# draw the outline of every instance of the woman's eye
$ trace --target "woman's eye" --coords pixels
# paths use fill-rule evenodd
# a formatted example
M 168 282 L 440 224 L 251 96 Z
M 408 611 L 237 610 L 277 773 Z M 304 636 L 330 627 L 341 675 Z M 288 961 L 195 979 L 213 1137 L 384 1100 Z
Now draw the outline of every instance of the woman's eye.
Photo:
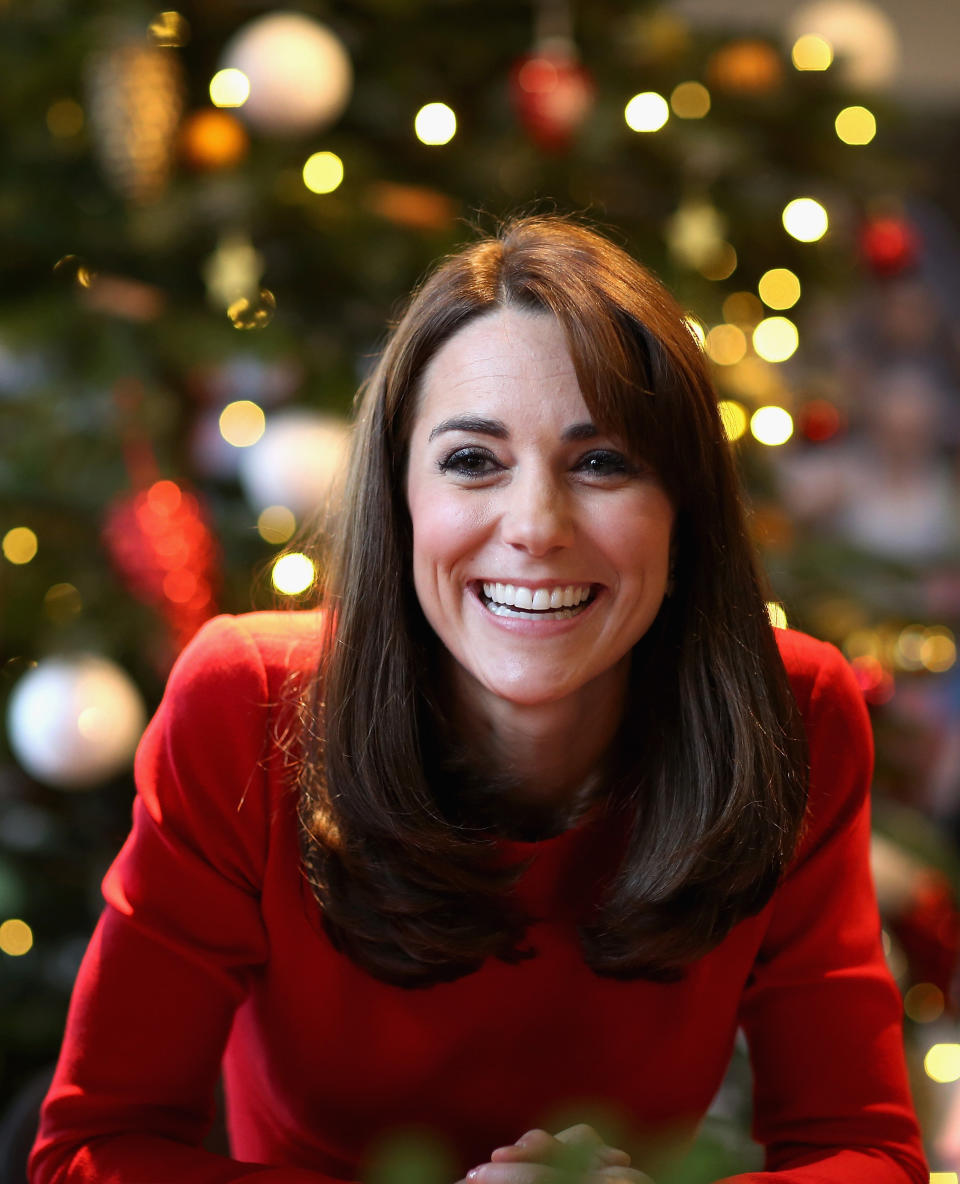
M 636 466 L 624 455 L 616 450 L 594 450 L 582 456 L 575 467 L 591 476 L 599 477 L 632 475 L 637 471 Z
M 502 467 L 495 456 L 487 450 L 472 447 L 458 449 L 440 461 L 438 467 L 442 473 L 452 473 L 459 476 L 468 477 L 478 477 L 485 476 L 497 471 Z

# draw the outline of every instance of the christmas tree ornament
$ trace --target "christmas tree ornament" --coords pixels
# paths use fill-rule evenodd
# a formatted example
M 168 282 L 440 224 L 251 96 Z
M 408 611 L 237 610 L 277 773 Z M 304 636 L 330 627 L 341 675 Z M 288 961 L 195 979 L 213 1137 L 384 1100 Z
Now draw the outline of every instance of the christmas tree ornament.
M 540 0 L 537 11 L 533 50 L 514 64 L 510 79 L 510 95 L 520 122 L 533 142 L 546 152 L 564 152 L 593 107 L 596 89 L 592 76 L 581 64 L 572 32 L 572 14 L 567 0 Z
M 266 429 L 259 441 L 239 454 L 239 470 L 240 480 L 248 501 L 257 512 L 274 505 L 286 506 L 299 518 L 326 507 L 334 493 L 338 477 L 342 475 L 349 439 L 349 426 L 343 421 L 333 417 L 302 411 L 292 411 L 269 417 Z
M 179 140 L 181 156 L 188 165 L 197 170 L 215 170 L 230 167 L 240 162 L 246 156 L 249 146 L 249 137 L 242 123 L 227 111 L 214 108 L 207 108 L 189 114 L 181 124 Z
M 791 44 L 803 35 L 815 34 L 828 42 L 835 54 L 836 69 L 846 84 L 852 88 L 881 89 L 889 85 L 898 74 L 900 63 L 900 44 L 896 26 L 889 16 L 867 0 L 815 0 L 796 9 L 788 23 L 788 34 Z
M 343 43 L 329 28 L 303 13 L 281 11 L 266 14 L 245 25 L 225 47 L 221 61 L 222 68 L 241 70 L 250 84 L 250 95 L 240 109 L 244 119 L 259 131 L 269 134 L 304 135 L 329 126 L 342 114 L 350 98 L 353 82 L 352 64 Z
M 170 480 L 159 480 L 140 492 L 121 497 L 108 510 L 102 530 L 104 545 L 118 573 L 132 594 L 159 612 L 168 625 L 175 650 L 181 648 L 215 611 L 215 586 L 217 582 L 218 550 L 206 515 L 197 498 Z
M 883 277 L 896 275 L 910 268 L 918 262 L 920 248 L 920 239 L 914 227 L 905 218 L 895 215 L 873 217 L 865 223 L 860 232 L 860 249 L 864 259 L 874 274 Z
M 843 426 L 843 420 L 837 407 L 827 399 L 815 398 L 804 404 L 798 412 L 798 424 L 801 434 L 808 440 L 814 443 L 822 443 L 836 436 Z
M 87 106 L 94 135 L 94 145 L 104 171 L 112 186 L 131 203 L 147 203 L 157 200 L 166 186 L 174 159 L 177 129 L 182 114 L 184 86 L 182 66 L 174 50 L 139 40 L 127 40 L 97 51 L 89 57 L 86 72 Z
M 784 64 L 779 52 L 768 42 L 757 39 L 742 39 L 730 43 L 716 50 L 708 60 L 706 72 L 708 82 L 717 90 L 749 97 L 758 97 L 770 94 L 781 85 L 784 75 Z
M 87 655 L 44 659 L 20 678 L 10 696 L 7 712 L 7 731 L 11 748 L 22 768 L 39 782 L 65 790 L 86 790 L 124 771 L 129 766 L 146 720 L 145 708 L 137 687 L 121 667 L 104 657 Z

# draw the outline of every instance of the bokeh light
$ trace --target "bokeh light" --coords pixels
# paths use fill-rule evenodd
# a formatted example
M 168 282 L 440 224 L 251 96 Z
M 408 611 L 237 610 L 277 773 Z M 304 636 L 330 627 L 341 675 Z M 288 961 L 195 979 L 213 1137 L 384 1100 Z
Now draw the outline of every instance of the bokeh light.
M 783 210 L 782 219 L 784 227 L 791 236 L 801 242 L 812 242 L 820 240 L 828 229 L 829 221 L 827 212 L 821 203 L 810 197 L 800 197 L 789 202 Z
M 67 98 L 53 102 L 48 108 L 46 114 L 46 122 L 48 129 L 52 135 L 58 138 L 68 138 L 78 135 L 84 127 L 84 112 L 79 103 L 72 99 Z
M 634 95 L 627 103 L 624 110 L 624 119 L 630 129 L 639 133 L 650 133 L 660 130 L 669 119 L 670 108 L 665 98 L 657 92 L 649 91 Z
M 769 307 L 776 310 L 783 310 L 793 307 L 801 296 L 801 284 L 796 274 L 786 268 L 773 268 L 765 272 L 758 282 L 758 290 L 761 300 Z
M 62 582 L 53 585 L 48 589 L 43 598 L 43 607 L 45 615 L 51 620 L 58 624 L 69 620 L 80 614 L 83 609 L 83 601 L 78 589 L 70 583 Z
M 711 106 L 711 98 L 708 89 L 701 83 L 693 81 L 679 83 L 672 91 L 670 97 L 670 105 L 675 115 L 684 119 L 699 119 L 707 115 Z
M 331 151 L 319 151 L 311 155 L 303 165 L 302 175 L 305 186 L 312 192 L 319 194 L 327 194 L 338 188 L 344 178 L 344 167 L 341 158 Z
M 933 1081 L 940 1083 L 948 1083 L 960 1079 L 960 1044 L 952 1043 L 936 1043 L 929 1049 L 924 1059 L 924 1070 Z
M 822 71 L 828 69 L 832 63 L 834 55 L 833 48 L 828 40 L 817 34 L 809 33 L 801 36 L 794 42 L 791 55 L 793 63 L 796 69 L 802 71 Z
M 156 45 L 164 47 L 181 47 L 189 41 L 190 33 L 189 23 L 179 12 L 167 10 L 157 13 L 148 25 L 148 32 L 151 39 Z
M 222 436 L 229 444 L 239 448 L 248 447 L 256 443 L 263 435 L 266 425 L 265 413 L 257 404 L 249 400 L 240 400 L 229 403 L 222 411 L 219 418 L 219 429 Z
M 242 297 L 232 302 L 227 309 L 227 315 L 235 327 L 240 330 L 253 330 L 265 328 L 271 322 L 276 310 L 276 298 L 269 289 L 262 288 L 255 297 Z
M 799 339 L 797 328 L 790 319 L 782 316 L 773 316 L 762 319 L 753 331 L 752 342 L 754 350 L 763 360 L 773 363 L 780 363 L 791 357 L 798 347 Z
M 439 146 L 448 143 L 456 133 L 457 123 L 455 112 L 446 104 L 441 102 L 430 102 L 419 109 L 414 120 L 414 128 L 417 138 L 426 145 Z
M 960 1180 L 957 1173 L 952 1171 L 932 1171 L 929 1177 L 929 1184 L 960 1184 Z
M 235 68 L 227 68 L 219 71 L 212 77 L 209 86 L 209 93 L 212 103 L 218 107 L 240 107 L 248 100 L 250 92 L 249 78 L 240 70 Z
M 754 325 L 763 318 L 764 312 L 761 302 L 752 292 L 744 291 L 739 291 L 732 293 L 723 300 L 722 309 L 724 320 L 731 323 Z
M 290 552 L 278 558 L 272 568 L 271 579 L 276 590 L 285 595 L 299 595 L 311 587 L 316 577 L 316 568 L 308 556 L 298 552 Z
M 778 446 L 784 444 L 793 435 L 793 421 L 791 415 L 784 408 L 774 405 L 767 405 L 756 410 L 750 419 L 750 429 L 752 434 L 759 442 L 768 446 Z
M 720 365 L 733 365 L 740 361 L 745 355 L 747 347 L 746 337 L 743 332 L 738 326 L 729 324 L 720 324 L 712 328 L 707 334 L 704 347 L 707 354 L 715 362 Z
M 772 627 L 778 629 L 784 629 L 788 628 L 788 621 L 786 611 L 781 603 L 775 601 L 771 601 L 766 604 L 768 616 Z
M 928 1023 L 933 1022 L 940 1018 L 945 1008 L 945 1002 L 943 992 L 934 984 L 927 982 L 922 982 L 912 985 L 904 996 L 904 1011 L 908 1018 L 917 1023 Z
M 747 430 L 749 420 L 745 407 L 736 400 L 724 399 L 719 402 L 718 408 L 726 438 L 732 442 L 741 439 Z
M 33 933 L 29 925 L 22 920 L 14 918 L 4 921 L 0 926 L 0 952 L 12 956 L 21 956 L 29 952 L 34 943 Z
M 261 537 L 267 542 L 276 545 L 286 543 L 293 535 L 296 529 L 296 519 L 293 513 L 288 507 L 281 505 L 272 505 L 267 507 L 259 514 L 257 522 L 257 529 Z
M 24 565 L 33 560 L 38 550 L 38 538 L 34 531 L 27 527 L 20 526 L 8 530 L 3 537 L 0 547 L 5 558 L 11 563 L 17 565 Z
M 729 242 L 722 242 L 710 260 L 699 267 L 700 274 L 710 281 L 718 282 L 727 279 L 737 269 L 738 259 L 735 248 Z
M 928 671 L 934 673 L 942 673 L 952 668 L 956 661 L 956 644 L 953 632 L 945 626 L 934 626 L 926 629 L 926 635 L 920 647 L 919 655 L 922 666 Z
M 849 145 L 857 146 L 869 144 L 875 137 L 877 128 L 875 116 L 870 110 L 862 106 L 850 106 L 841 110 L 836 117 L 835 124 L 836 133 L 840 140 Z

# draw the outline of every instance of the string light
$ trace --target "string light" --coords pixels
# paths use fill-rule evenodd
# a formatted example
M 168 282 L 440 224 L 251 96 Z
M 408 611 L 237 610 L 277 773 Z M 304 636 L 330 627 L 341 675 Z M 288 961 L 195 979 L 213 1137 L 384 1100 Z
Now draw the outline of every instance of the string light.
M 818 241 L 826 233 L 829 223 L 827 211 L 817 200 L 807 197 L 802 197 L 791 200 L 784 209 L 782 215 L 783 224 L 788 233 L 798 241 L 807 242 Z
M 272 292 L 262 287 L 256 297 L 243 296 L 233 301 L 227 308 L 227 314 L 236 329 L 243 330 L 253 330 L 265 328 L 271 321 L 276 310 L 276 299 Z
M 0 544 L 4 557 L 11 563 L 18 566 L 27 564 L 36 556 L 38 549 L 38 540 L 36 535 L 29 527 L 14 527 L 6 532 Z
M 175 11 L 163 11 L 156 14 L 148 26 L 148 33 L 155 44 L 164 47 L 179 47 L 184 45 L 188 42 L 190 34 L 189 24 L 181 14 Z
M 834 54 L 832 44 L 820 35 L 811 33 L 803 35 L 796 40 L 792 48 L 792 60 L 796 69 L 800 71 L 822 71 L 828 69 L 833 62 Z
M 267 542 L 273 544 L 282 544 L 288 541 L 293 535 L 296 529 L 296 520 L 292 511 L 284 505 L 273 505 L 265 508 L 258 517 L 257 524 L 257 529 L 261 537 Z
M 950 629 L 944 626 L 934 626 L 927 629 L 925 638 L 920 646 L 919 655 L 921 663 L 926 670 L 933 673 L 942 673 L 951 668 L 956 662 L 956 644 L 954 635 Z
M 709 112 L 711 105 L 710 93 L 704 85 L 695 81 L 689 81 L 678 84 L 670 94 L 670 105 L 675 115 L 683 119 L 696 119 L 703 118 Z
M 327 194 L 337 189 L 344 177 L 344 167 L 341 158 L 331 151 L 320 151 L 311 155 L 304 164 L 302 172 L 303 181 L 308 190 L 317 194 Z
M 836 117 L 835 124 L 836 134 L 841 141 L 849 145 L 857 146 L 869 144 L 875 137 L 877 128 L 876 119 L 872 112 L 862 106 L 850 106 L 841 110 Z
M 273 566 L 271 576 L 272 582 L 277 591 L 285 595 L 299 595 L 308 589 L 315 581 L 316 571 L 313 562 L 304 554 L 297 552 L 290 552 L 277 559 Z
M 949 1083 L 960 1079 L 960 1044 L 952 1043 L 936 1043 L 929 1049 L 924 1059 L 924 1070 L 933 1081 L 940 1083 Z
M 717 282 L 727 279 L 736 270 L 738 259 L 735 248 L 729 242 L 722 242 L 713 257 L 706 263 L 700 266 L 699 271 L 706 279 Z
M 665 98 L 657 92 L 648 91 L 634 95 L 627 103 L 624 110 L 624 119 L 630 129 L 639 133 L 649 133 L 659 131 L 669 119 L 670 108 Z
M 419 109 L 414 120 L 414 128 L 417 138 L 426 145 L 435 146 L 445 145 L 453 138 L 457 129 L 456 113 L 446 104 L 441 102 L 430 102 Z
M 750 429 L 752 434 L 759 442 L 768 446 L 778 446 L 784 444 L 793 435 L 793 419 L 784 408 L 773 405 L 767 405 L 756 410 L 750 420 Z
M 748 425 L 748 416 L 746 410 L 742 404 L 735 400 L 724 399 L 719 402 L 718 407 L 724 431 L 727 439 L 732 442 L 740 439 L 746 432 Z
M 705 341 L 705 350 L 709 357 L 718 364 L 727 366 L 736 364 L 745 356 L 747 345 L 744 333 L 738 326 L 729 324 L 722 324 L 714 327 L 708 332 Z
M 24 955 L 32 948 L 34 941 L 32 930 L 27 923 L 19 919 L 9 919 L 0 924 L 0 952 L 14 957 Z
M 762 306 L 757 297 L 752 292 L 740 291 L 732 293 L 723 300 L 722 311 L 724 320 L 731 323 L 754 325 L 762 319 L 764 314 Z
M 799 339 L 797 328 L 791 320 L 782 316 L 773 316 L 762 319 L 752 333 L 752 341 L 755 352 L 764 360 L 773 363 L 780 363 L 791 357 L 798 347 Z
M 224 440 L 235 447 L 242 448 L 252 446 L 262 437 L 266 426 L 265 414 L 257 404 L 249 400 L 240 400 L 229 403 L 222 411 L 219 418 L 219 430 Z
M 783 310 L 793 307 L 801 296 L 801 286 L 798 277 L 788 268 L 774 268 L 765 272 L 758 282 L 758 292 L 763 302 L 772 309 Z
M 218 107 L 240 107 L 246 102 L 250 94 L 250 85 L 249 80 L 242 70 L 234 68 L 226 68 L 217 72 L 212 78 L 209 85 L 209 92 L 212 103 Z

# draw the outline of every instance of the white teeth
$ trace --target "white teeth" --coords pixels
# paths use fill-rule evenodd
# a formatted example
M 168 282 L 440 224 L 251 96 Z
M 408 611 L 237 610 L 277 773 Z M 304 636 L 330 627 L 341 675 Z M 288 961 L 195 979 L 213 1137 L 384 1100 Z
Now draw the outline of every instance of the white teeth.
M 527 615 L 532 612 L 550 612 L 552 616 L 563 617 L 574 615 L 561 610 L 572 609 L 580 611 L 590 596 L 591 585 L 574 585 L 534 588 L 497 582 L 483 582 L 482 589 L 489 606 L 494 612 L 503 607 L 515 607 L 520 612 L 500 615 Z

